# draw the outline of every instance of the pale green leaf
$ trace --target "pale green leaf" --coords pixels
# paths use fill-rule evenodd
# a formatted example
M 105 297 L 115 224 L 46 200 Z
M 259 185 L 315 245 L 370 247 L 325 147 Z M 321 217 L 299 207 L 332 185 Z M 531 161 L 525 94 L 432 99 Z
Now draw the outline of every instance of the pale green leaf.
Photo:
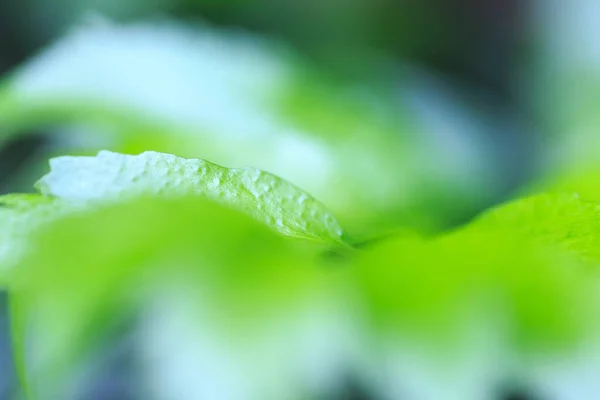
M 185 159 L 164 153 L 146 152 L 136 156 L 124 155 L 102 150 L 96 157 L 61 157 L 50 160 L 51 172 L 36 183 L 42 194 L 72 201 L 85 201 L 121 199 L 142 194 L 154 194 L 164 196 L 177 196 L 191 194 L 202 196 L 245 213 L 286 235 L 329 243 L 342 243 L 343 231 L 333 215 L 321 204 L 309 195 L 292 184 L 272 174 L 252 168 L 229 169 L 200 159 Z

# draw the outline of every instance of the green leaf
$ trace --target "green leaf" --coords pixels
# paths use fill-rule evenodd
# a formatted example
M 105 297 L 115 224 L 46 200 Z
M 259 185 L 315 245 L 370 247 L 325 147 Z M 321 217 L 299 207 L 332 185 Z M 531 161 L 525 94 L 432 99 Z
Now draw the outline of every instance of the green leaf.
M 0 218 L 5 217 L 4 244 L 11 255 L 10 291 L 15 357 L 25 389 L 51 387 L 103 338 L 121 318 L 126 318 L 139 304 L 135 299 L 179 276 L 196 291 L 203 287 L 201 298 L 218 304 L 217 324 L 226 332 L 241 332 L 257 324 L 257 311 L 265 318 L 285 305 L 287 313 L 294 302 L 294 295 L 314 271 L 306 266 L 314 262 L 318 248 L 304 247 L 302 251 L 290 250 L 289 243 L 266 227 L 248 218 L 252 217 L 284 234 L 331 244 L 341 244 L 341 228 L 323 206 L 298 188 L 273 175 L 253 169 L 228 169 L 200 160 L 187 160 L 166 154 L 150 153 L 134 156 L 102 152 L 96 157 L 61 157 L 51 161 L 52 171 L 37 183 L 42 195 L 11 195 L 3 197 Z M 39 361 L 28 362 L 27 354 L 44 354 Z M 35 334 L 30 342 L 32 321 L 36 332 L 43 332 L 43 338 Z M 32 377 L 33 385 L 29 385 L 26 374 Z M 24 342 L 32 343 L 32 348 L 25 348 Z
M 30 329 L 30 353 L 38 357 L 32 361 L 32 378 L 45 394 L 52 393 L 51 388 L 92 348 L 107 334 L 118 320 L 142 311 L 163 288 L 175 287 L 179 291 L 191 288 L 196 300 L 191 306 L 194 310 L 208 310 L 211 319 L 205 329 L 214 329 L 224 341 L 232 346 L 248 340 L 258 333 L 259 338 L 268 333 L 272 322 L 292 314 L 304 304 L 313 302 L 319 287 L 315 285 L 318 271 L 314 266 L 314 254 L 243 214 L 206 200 L 188 196 L 176 199 L 142 197 L 113 204 L 98 205 L 50 222 L 30 238 L 31 251 L 17 265 L 12 295 L 13 309 L 19 311 L 12 317 Z
M 599 328 L 595 317 L 600 307 L 595 294 L 599 275 L 590 269 L 588 264 L 553 246 L 544 245 L 516 230 L 509 236 L 506 231 L 472 227 L 433 239 L 397 238 L 373 245 L 360 254 L 355 270 L 351 274 L 364 308 L 364 318 L 377 334 L 392 331 L 392 337 L 425 340 L 428 346 L 440 346 L 446 349 L 458 340 L 468 340 L 473 331 L 494 332 L 494 337 L 521 355 L 540 350 L 544 352 L 562 350 L 596 337 Z
M 328 243 L 342 243 L 343 231 L 333 215 L 321 204 L 309 195 L 292 184 L 272 174 L 252 168 L 230 169 L 200 159 L 184 159 L 172 155 L 153 152 L 147 152 L 134 156 L 102 151 L 95 157 L 59 157 L 50 161 L 51 171 L 36 184 L 42 194 L 72 201 L 85 201 L 121 199 L 142 194 L 155 194 L 163 196 L 178 196 L 192 194 L 205 197 L 243 212 L 286 235 Z
M 371 244 L 359 256 L 354 279 L 364 302 L 368 324 L 384 330 L 393 329 L 396 334 L 432 337 L 436 343 L 445 343 L 442 339 L 464 333 L 473 323 L 487 325 L 513 346 L 527 351 L 540 346 L 548 348 L 575 344 L 598 333 L 595 316 L 600 305 L 595 295 L 599 274 L 595 267 L 600 261 L 600 207 L 598 203 L 582 201 L 578 196 L 570 194 L 545 194 L 514 201 L 487 211 L 473 222 L 453 232 L 433 238 L 426 238 L 404 235 Z
M 582 200 L 577 194 L 558 193 L 560 194 L 543 194 L 527 198 L 516 200 L 488 211 L 479 217 L 470 228 L 503 230 L 506 235 L 525 235 L 547 244 L 559 246 L 568 250 L 589 261 L 600 262 L 600 203 Z

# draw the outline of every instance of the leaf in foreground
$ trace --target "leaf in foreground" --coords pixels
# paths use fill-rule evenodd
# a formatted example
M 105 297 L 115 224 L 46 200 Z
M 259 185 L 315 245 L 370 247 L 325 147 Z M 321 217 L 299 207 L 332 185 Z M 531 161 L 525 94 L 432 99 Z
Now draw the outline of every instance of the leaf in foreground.
M 165 196 L 198 195 L 233 208 L 253 217 L 285 235 L 328 243 L 342 243 L 342 230 L 335 218 L 323 205 L 303 191 L 287 181 L 269 173 L 252 168 L 229 169 L 200 159 L 184 159 L 172 155 L 154 152 L 146 152 L 136 156 L 125 155 L 102 150 L 96 157 L 60 157 L 50 160 L 51 172 L 40 180 L 37 185 L 42 194 L 74 201 L 86 201 L 120 199 L 142 194 L 153 194 Z
M 149 300 L 162 287 L 185 283 L 191 286 L 197 302 L 190 306 L 197 310 L 208 309 L 210 317 L 204 328 L 217 332 L 226 344 L 238 343 L 252 337 L 256 332 L 269 333 L 270 324 L 279 320 L 276 316 L 290 316 L 307 302 L 312 304 L 315 293 L 313 254 L 298 248 L 295 242 L 288 240 L 247 216 L 208 201 L 188 196 L 180 199 L 141 198 L 92 208 L 52 221 L 30 238 L 32 251 L 17 265 L 13 291 L 13 319 L 20 323 L 18 335 L 30 335 L 30 353 L 38 357 L 32 363 L 32 377 L 37 386 L 48 390 L 81 360 L 81 356 L 98 344 L 114 323 L 143 311 Z M 25 355 L 17 354 L 22 361 Z

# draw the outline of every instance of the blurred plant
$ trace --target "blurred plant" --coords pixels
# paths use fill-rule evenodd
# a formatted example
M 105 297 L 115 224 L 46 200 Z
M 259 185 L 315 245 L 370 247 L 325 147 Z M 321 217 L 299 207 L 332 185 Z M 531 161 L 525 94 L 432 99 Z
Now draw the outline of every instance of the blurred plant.
M 0 127 L 5 138 L 39 125 L 55 132 L 53 146 L 38 157 L 40 166 L 53 154 L 79 154 L 51 160 L 51 171 L 37 183 L 38 194 L 13 194 L 1 197 L 0 282 L 9 293 L 14 355 L 25 397 L 47 399 L 81 397 L 84 371 L 92 358 L 123 329 L 132 330 L 139 373 L 131 384 L 140 399 L 304 399 L 335 397 L 351 379 L 379 398 L 433 400 L 493 399 L 499 386 L 509 382 L 561 400 L 599 392 L 596 376 L 600 333 L 597 325 L 600 204 L 572 194 L 585 186 L 576 182 L 566 190 L 517 200 L 488 211 L 472 221 L 449 230 L 451 216 L 466 217 L 494 191 L 496 183 L 465 141 L 436 146 L 424 133 L 437 121 L 420 119 L 386 73 L 374 81 L 351 81 L 330 75 L 283 45 L 242 34 L 220 33 L 204 26 L 183 26 L 170 23 L 118 25 L 100 21 L 79 28 L 7 77 L 0 91 Z
M 596 38 L 598 34 L 597 18 L 600 13 L 599 4 L 592 0 L 577 0 L 566 5 L 556 1 L 549 2 L 536 2 L 536 20 L 537 36 L 540 40 L 537 61 L 532 67 L 538 72 L 526 86 L 531 89 L 530 100 L 534 102 L 538 116 L 548 134 L 549 139 L 547 143 L 551 150 L 544 166 L 545 175 L 535 183 L 534 190 L 577 191 L 582 198 L 595 201 L 600 199 L 600 187 L 597 183 L 600 172 L 598 157 L 600 150 L 599 132 L 600 122 L 598 111 L 600 100 L 600 82 L 598 78 L 600 69 L 600 43 Z
M 135 316 L 143 323 L 136 349 L 148 360 L 138 384 L 152 398 L 280 399 L 322 396 L 339 389 L 347 373 L 356 374 L 372 391 L 386 398 L 398 398 L 403 392 L 420 399 L 491 398 L 494 386 L 527 366 L 531 376 L 549 359 L 596 345 L 598 337 L 597 269 L 590 268 L 599 262 L 595 222 L 600 215 L 600 205 L 583 202 L 575 197 L 550 195 L 517 201 L 487 213 L 458 231 L 428 239 L 405 234 L 357 250 L 344 243 L 341 229 L 325 208 L 296 188 L 275 177 L 252 170 L 229 170 L 198 160 L 188 160 L 157 153 L 128 156 L 102 152 L 96 157 L 64 157 L 52 161 L 52 171 L 38 183 L 42 195 L 4 198 L 2 213 L 6 235 L 17 231 L 22 245 L 9 247 L 5 253 L 3 283 L 10 293 L 15 351 L 25 387 L 43 398 L 71 398 L 75 369 L 119 322 Z M 343 257 L 335 267 L 322 253 L 329 248 Z M 19 222 L 28 217 L 38 221 L 24 236 Z

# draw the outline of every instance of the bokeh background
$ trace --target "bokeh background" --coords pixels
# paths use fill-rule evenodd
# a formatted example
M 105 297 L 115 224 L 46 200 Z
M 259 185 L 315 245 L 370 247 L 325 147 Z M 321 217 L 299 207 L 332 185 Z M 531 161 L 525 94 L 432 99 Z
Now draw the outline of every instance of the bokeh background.
M 409 228 L 429 233 L 447 230 L 469 220 L 487 207 L 540 188 L 586 188 L 589 198 L 600 194 L 590 180 L 591 172 L 600 168 L 600 141 L 595 137 L 600 124 L 600 4 L 595 0 L 264 0 L 249 1 L 155 0 L 3 0 L 0 4 L 0 75 L 3 87 L 27 99 L 73 100 L 80 95 L 134 108 L 147 122 L 127 124 L 115 116 L 91 118 L 87 110 L 57 111 L 58 117 L 47 117 L 40 112 L 0 107 L 0 188 L 1 192 L 32 191 L 31 183 L 47 169 L 47 158 L 60 153 L 89 154 L 106 147 L 128 152 L 160 150 L 207 159 L 234 166 L 250 164 L 273 171 L 307 189 L 335 210 L 359 242 L 391 230 Z M 123 334 L 104 352 L 101 371 L 81 393 L 81 399 L 136 399 L 130 384 L 134 371 L 128 335 Z M 327 171 L 354 163 L 374 172 L 346 182 L 357 193 L 366 183 L 381 180 L 381 191 L 373 185 L 374 199 L 359 197 L 357 201 L 377 203 L 373 214 L 359 214 L 326 180 Z M 0 399 L 8 399 L 15 384 L 5 317 L 0 320 Z M 264 151 L 257 150 L 273 137 L 258 134 L 263 112 L 271 115 L 300 140 L 291 140 Z M 184 134 L 165 137 L 138 133 L 160 123 L 185 131 L 195 131 L 206 122 L 217 130 L 197 143 Z M 510 386 L 498 393 L 498 400 L 538 399 L 537 395 Z M 253 106 L 265 101 L 261 91 L 281 92 L 288 108 Z M 350 384 L 340 399 L 371 399 L 368 394 Z M 242 104 L 228 99 L 247 86 L 255 92 Z M 188 45 L 195 36 L 209 38 L 196 56 Z M 321 149 L 335 159 L 329 167 L 318 164 Z M 124 94 L 109 97 L 99 87 L 124 88 Z M 154 122 L 155 109 L 190 111 L 166 112 Z M 197 116 L 194 110 L 208 104 L 211 112 Z M 194 98 L 188 87 L 205 90 Z M 295 172 L 311 163 L 313 172 Z M 380 140 L 380 135 L 392 135 L 396 139 Z M 6 315 L 5 297 L 0 300 Z M 283 67 L 285 79 L 277 75 Z
M 534 70 L 545 53 L 544 46 L 561 33 L 546 32 L 541 25 L 554 23 L 543 9 L 560 7 L 552 4 L 538 6 L 534 1 L 499 0 L 425 1 L 367 1 L 363 0 L 294 2 L 290 1 L 217 2 L 213 1 L 62 1 L 50 5 L 43 1 L 6 2 L 2 3 L 2 36 L 1 71 L 8 73 L 59 38 L 86 17 L 102 15 L 113 20 L 126 22 L 167 18 L 184 23 L 201 20 L 219 28 L 236 29 L 268 36 L 284 41 L 305 57 L 339 77 L 358 80 L 372 80 L 385 69 L 387 82 L 418 106 L 423 119 L 439 119 L 430 123 L 429 136 L 440 135 L 478 143 L 494 170 L 497 189 L 494 199 L 505 197 L 530 178 L 540 157 L 540 148 L 536 144 L 542 131 L 540 117 L 535 112 L 535 96 L 530 89 L 543 71 Z M 36 132 L 31 136 L 6 144 L 5 172 L 15 168 L 43 141 Z

